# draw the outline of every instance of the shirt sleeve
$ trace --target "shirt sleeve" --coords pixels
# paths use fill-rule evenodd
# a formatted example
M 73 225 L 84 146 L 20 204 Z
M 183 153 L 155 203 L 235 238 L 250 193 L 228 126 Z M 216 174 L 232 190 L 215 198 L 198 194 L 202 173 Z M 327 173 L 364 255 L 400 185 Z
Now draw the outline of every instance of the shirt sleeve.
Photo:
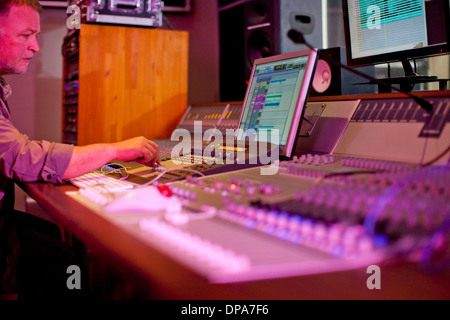
M 30 140 L 29 137 L 19 132 L 8 119 L 0 114 L 0 174 L 14 180 L 25 182 L 43 181 L 58 184 L 63 182 L 62 177 L 68 166 L 73 152 L 73 145 L 41 141 Z

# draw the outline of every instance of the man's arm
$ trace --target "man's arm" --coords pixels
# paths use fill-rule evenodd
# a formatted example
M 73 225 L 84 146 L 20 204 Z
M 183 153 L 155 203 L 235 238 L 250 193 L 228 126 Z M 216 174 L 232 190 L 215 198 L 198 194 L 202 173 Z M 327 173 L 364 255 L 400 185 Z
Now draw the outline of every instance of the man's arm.
M 63 176 L 63 179 L 68 179 L 76 177 L 99 168 L 112 160 L 131 161 L 148 164 L 152 166 L 160 161 L 159 156 L 158 144 L 143 137 L 137 137 L 120 142 L 114 143 L 105 143 L 93 144 L 85 146 L 75 146 L 73 152 L 70 162 Z

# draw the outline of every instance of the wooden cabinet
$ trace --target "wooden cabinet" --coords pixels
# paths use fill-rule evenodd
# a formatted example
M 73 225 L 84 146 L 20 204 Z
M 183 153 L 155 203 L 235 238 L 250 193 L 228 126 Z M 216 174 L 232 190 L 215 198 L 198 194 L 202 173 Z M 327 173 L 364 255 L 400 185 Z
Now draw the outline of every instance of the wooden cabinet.
M 188 32 L 149 28 L 90 24 L 82 24 L 80 29 L 66 36 L 63 47 L 64 61 L 64 112 L 63 136 L 64 142 L 82 145 L 100 142 L 114 142 L 141 135 L 151 139 L 164 139 L 169 138 L 187 107 L 188 73 Z

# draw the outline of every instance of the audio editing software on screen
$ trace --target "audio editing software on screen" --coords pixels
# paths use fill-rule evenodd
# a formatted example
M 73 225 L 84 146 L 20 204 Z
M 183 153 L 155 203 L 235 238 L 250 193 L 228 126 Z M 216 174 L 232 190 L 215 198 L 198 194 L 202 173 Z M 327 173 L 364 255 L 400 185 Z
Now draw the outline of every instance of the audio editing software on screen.
M 255 74 L 248 95 L 247 104 L 242 119 L 241 128 L 245 133 L 252 129 L 258 134 L 265 130 L 270 137 L 270 130 L 276 129 L 279 131 L 280 143 L 282 146 L 286 143 L 292 119 L 296 108 L 298 94 L 303 79 L 308 57 L 304 56 L 277 62 L 263 64 L 256 66 Z M 256 138 L 249 137 L 250 140 L 256 140 Z M 261 141 L 260 136 L 257 140 Z

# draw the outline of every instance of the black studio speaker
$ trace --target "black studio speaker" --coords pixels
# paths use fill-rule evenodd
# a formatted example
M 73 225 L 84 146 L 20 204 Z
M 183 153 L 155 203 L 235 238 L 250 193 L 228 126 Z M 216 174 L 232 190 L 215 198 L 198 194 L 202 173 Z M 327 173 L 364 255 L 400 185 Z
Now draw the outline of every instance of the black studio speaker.
M 219 0 L 219 28 L 220 60 L 220 89 L 221 101 L 240 101 L 244 99 L 254 60 L 260 58 L 293 51 L 305 49 L 306 46 L 293 43 L 288 37 L 287 32 L 292 28 L 291 23 L 306 29 L 306 37 L 310 43 L 317 46 L 321 44 L 322 38 L 321 15 L 321 1 L 313 0 Z M 309 17 L 309 21 L 304 20 Z
M 268 57 L 280 53 L 279 26 L 279 10 L 278 1 L 274 0 L 258 0 L 256 1 L 250 1 L 245 4 L 244 9 L 245 13 L 244 34 L 245 58 L 244 56 L 246 77 L 249 77 L 252 69 L 254 60 L 265 57 Z
M 279 25 L 279 0 L 249 0 L 230 2 L 230 1 L 219 9 L 220 54 L 220 67 L 221 101 L 240 101 L 244 99 L 248 80 L 250 76 L 254 60 L 260 58 L 275 55 L 280 53 Z

